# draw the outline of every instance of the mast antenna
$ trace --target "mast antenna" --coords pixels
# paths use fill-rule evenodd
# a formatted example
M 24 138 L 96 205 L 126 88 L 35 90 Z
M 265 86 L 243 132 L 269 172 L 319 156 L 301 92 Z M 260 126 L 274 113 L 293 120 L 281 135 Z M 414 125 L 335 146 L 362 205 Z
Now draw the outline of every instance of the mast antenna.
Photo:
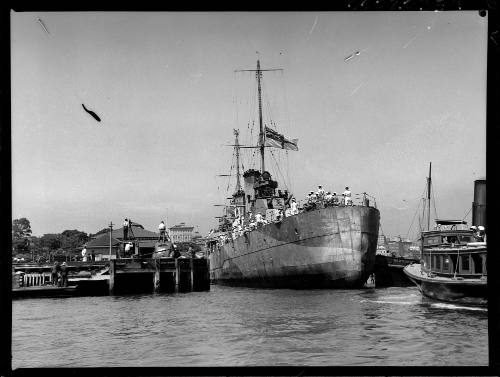
M 239 130 L 235 129 L 233 129 L 233 130 L 235 137 L 235 143 L 234 147 L 236 156 L 236 192 L 239 192 L 241 189 L 240 176 L 240 172 L 239 151 L 239 139 L 238 141 Z
M 261 173 L 265 172 L 265 158 L 264 154 L 265 146 L 265 134 L 263 125 L 262 112 L 262 101 L 261 86 L 262 72 L 267 71 L 283 71 L 283 69 L 260 69 L 260 61 L 258 58 L 257 63 L 257 70 L 235 70 L 235 72 L 244 72 L 246 71 L 251 72 L 255 72 L 258 85 L 258 94 L 259 116 L 259 145 L 261 157 Z
M 428 206 L 427 221 L 427 229 L 429 232 L 430 228 L 430 206 L 431 188 L 431 168 L 432 164 L 430 161 L 429 170 L 429 175 L 427 179 L 427 184 L 428 188 L 427 193 L 427 202 Z

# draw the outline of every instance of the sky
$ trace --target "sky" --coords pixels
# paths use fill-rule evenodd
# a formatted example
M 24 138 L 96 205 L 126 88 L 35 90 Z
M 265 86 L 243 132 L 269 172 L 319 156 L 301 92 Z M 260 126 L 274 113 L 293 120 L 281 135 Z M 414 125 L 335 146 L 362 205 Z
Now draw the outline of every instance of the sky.
M 258 129 L 248 125 L 258 124 L 255 107 L 256 79 L 252 72 L 233 72 L 240 69 L 255 69 L 258 58 L 263 69 L 279 68 L 283 70 L 263 73 L 264 118 L 288 138 L 298 138 L 299 151 L 266 153 L 266 162 L 279 184 L 301 199 L 320 184 L 328 190 L 342 192 L 347 185 L 353 193 L 365 192 L 374 197 L 381 214 L 381 230 L 385 235 L 415 238 L 430 161 L 432 166 L 434 200 L 433 217 L 470 220 L 474 180 L 486 177 L 486 87 L 487 17 L 480 17 L 476 11 L 444 12 L 35 12 L 11 13 L 12 216 L 29 218 L 34 236 L 76 229 L 92 234 L 108 226 L 111 221 L 119 227 L 126 217 L 155 232 L 161 219 L 170 226 L 183 221 L 205 234 L 216 225 L 222 205 L 233 182 L 216 175 L 229 173 L 233 161 L 233 129 L 240 129 L 240 143 L 255 146 Z M 245 169 L 260 161 L 246 154 L 242 158 Z M 82 104 L 102 118 L 99 123 L 83 110 Z

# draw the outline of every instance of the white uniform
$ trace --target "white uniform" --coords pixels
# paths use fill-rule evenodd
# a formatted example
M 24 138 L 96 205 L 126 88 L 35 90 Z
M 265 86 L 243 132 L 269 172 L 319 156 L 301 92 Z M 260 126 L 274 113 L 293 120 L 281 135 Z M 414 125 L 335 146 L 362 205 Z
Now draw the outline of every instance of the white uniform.
M 83 258 L 83 261 L 87 261 L 87 253 L 86 248 L 84 248 L 81 253 Z
M 294 201 L 292 201 L 290 205 L 291 210 L 291 214 L 293 215 L 298 214 L 298 206 L 296 202 Z
M 343 192 L 344 200 L 346 205 L 351 203 L 351 192 L 348 190 L 347 190 Z

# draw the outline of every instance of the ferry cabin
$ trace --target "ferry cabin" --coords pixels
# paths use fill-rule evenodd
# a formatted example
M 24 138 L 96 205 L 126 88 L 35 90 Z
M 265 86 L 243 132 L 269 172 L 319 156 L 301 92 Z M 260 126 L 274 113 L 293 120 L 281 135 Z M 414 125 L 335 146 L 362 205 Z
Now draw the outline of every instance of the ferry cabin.
M 486 275 L 486 245 L 477 242 L 473 232 L 469 230 L 464 230 L 453 229 L 449 230 L 438 230 L 423 232 L 422 237 L 422 255 L 423 271 L 429 273 L 444 277 L 481 278 L 481 276 Z

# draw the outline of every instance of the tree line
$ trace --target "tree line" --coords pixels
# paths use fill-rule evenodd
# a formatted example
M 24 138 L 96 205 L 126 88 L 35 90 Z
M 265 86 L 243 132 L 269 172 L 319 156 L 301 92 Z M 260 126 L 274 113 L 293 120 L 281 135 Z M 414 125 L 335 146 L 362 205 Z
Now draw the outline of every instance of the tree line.
M 32 235 L 31 225 L 28 219 L 23 217 L 12 221 L 12 257 L 22 257 L 37 261 L 43 260 L 48 261 L 53 260 L 55 256 L 64 256 L 69 257 L 75 255 L 82 247 L 94 235 L 78 230 L 65 230 L 60 233 L 49 233 L 39 237 Z

